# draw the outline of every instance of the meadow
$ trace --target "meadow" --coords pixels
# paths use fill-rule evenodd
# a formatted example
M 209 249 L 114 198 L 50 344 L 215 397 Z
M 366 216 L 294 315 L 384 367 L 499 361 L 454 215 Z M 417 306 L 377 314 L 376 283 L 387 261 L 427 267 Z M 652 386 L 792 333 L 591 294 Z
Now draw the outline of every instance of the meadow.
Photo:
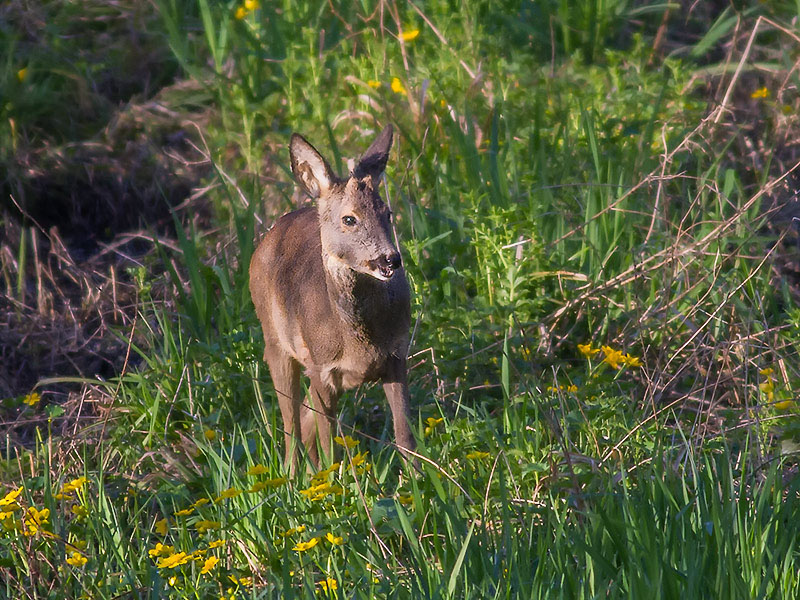
M 800 219 L 800 2 L 643 2 L 616 0 L 397 1 L 10 0 L 0 7 L 0 411 L 4 444 L 0 464 L 0 598 L 430 598 L 800 598 Z M 397 129 L 382 191 L 391 208 L 413 296 L 409 379 L 420 466 L 412 470 L 393 448 L 390 415 L 379 385 L 345 394 L 337 427 L 337 461 L 291 477 L 283 464 L 283 431 L 248 287 L 248 265 L 257 241 L 277 217 L 298 205 L 286 147 L 292 131 L 302 133 L 345 174 L 348 164 L 388 122 Z

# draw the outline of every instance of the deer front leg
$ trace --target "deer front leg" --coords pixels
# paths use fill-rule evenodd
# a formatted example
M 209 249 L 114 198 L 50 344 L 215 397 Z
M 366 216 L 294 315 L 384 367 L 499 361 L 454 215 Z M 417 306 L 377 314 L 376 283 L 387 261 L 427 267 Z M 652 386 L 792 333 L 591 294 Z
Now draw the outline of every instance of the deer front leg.
M 325 383 L 315 374 L 310 374 L 311 383 L 310 388 L 310 404 L 302 408 L 302 439 L 310 459 L 316 467 L 320 467 L 320 459 L 317 442 L 322 448 L 324 454 L 329 457 L 332 440 L 331 429 L 337 415 L 339 393 Z
M 405 358 L 390 357 L 383 383 L 383 387 L 392 413 L 396 444 L 405 455 L 404 450 L 415 450 L 416 442 L 411 430 L 410 423 L 409 396 L 407 381 L 407 367 Z
M 282 416 L 285 441 L 285 465 L 288 465 L 291 473 L 295 472 L 301 439 L 301 427 L 300 410 L 302 399 L 302 390 L 300 384 L 300 365 L 290 356 L 273 346 L 267 344 L 264 357 L 268 365 Z

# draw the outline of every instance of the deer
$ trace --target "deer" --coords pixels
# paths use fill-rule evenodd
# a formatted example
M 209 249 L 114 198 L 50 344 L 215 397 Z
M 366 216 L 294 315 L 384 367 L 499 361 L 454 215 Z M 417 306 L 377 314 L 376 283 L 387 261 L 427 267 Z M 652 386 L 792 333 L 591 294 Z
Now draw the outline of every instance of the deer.
M 289 150 L 292 174 L 305 192 L 317 202 L 282 215 L 260 242 L 252 257 L 249 271 L 251 296 L 265 341 L 264 359 L 267 363 L 283 420 L 285 444 L 285 462 L 294 474 L 301 447 L 315 466 L 320 467 L 319 445 L 327 457 L 331 447 L 331 429 L 336 422 L 338 401 L 342 392 L 368 382 L 381 382 L 391 411 L 396 445 L 404 456 L 415 450 L 415 439 L 411 432 L 407 372 L 410 319 L 410 290 L 399 251 L 393 240 L 391 212 L 379 194 L 393 139 L 393 127 L 385 126 L 345 178 L 340 178 L 321 154 L 304 137 L 296 133 L 291 136 Z M 301 369 L 310 379 L 310 399 L 306 404 L 301 384 Z

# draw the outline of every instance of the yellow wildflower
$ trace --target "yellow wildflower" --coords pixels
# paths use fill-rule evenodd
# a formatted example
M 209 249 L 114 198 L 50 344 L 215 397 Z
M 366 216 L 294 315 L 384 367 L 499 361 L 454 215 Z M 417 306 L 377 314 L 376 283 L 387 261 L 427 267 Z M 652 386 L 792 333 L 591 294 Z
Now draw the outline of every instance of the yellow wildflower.
M 209 503 L 211 501 L 207 498 L 200 498 L 191 505 L 193 508 L 197 508 Z
M 400 37 L 404 42 L 408 42 L 413 40 L 417 38 L 420 33 L 421 32 L 417 29 L 407 31 L 403 32 Z
M 299 542 L 294 546 L 293 550 L 297 552 L 303 552 L 313 548 L 319 543 L 319 537 L 315 537 L 305 542 Z
M 279 487 L 287 483 L 287 478 L 283 477 L 278 477 L 280 478 L 276 478 L 270 479 L 265 481 L 266 486 L 274 488 Z
M 163 544 L 159 542 L 156 546 L 148 551 L 148 553 L 151 558 L 155 558 L 165 556 L 171 556 L 174 552 L 174 547 L 172 546 Z
M 298 526 L 290 529 L 280 534 L 283 537 L 288 537 L 301 532 L 305 531 L 306 527 L 305 525 L 300 525 Z
M 202 534 L 209 530 L 214 529 L 218 529 L 221 527 L 221 523 L 218 521 L 206 520 L 202 520 L 195 523 L 195 527 L 198 532 Z
M 236 10 L 234 15 L 236 20 L 241 20 L 245 18 L 247 14 L 247 9 L 243 6 L 239 6 Z
M 246 10 L 250 11 L 254 11 L 260 8 L 260 2 L 257 0 L 244 0 L 244 1 L 243 5 Z
M 641 367 L 642 365 L 641 360 L 637 357 L 635 357 L 629 354 L 625 354 L 622 356 L 622 360 L 625 366 L 632 367 Z
M 46 508 L 39 510 L 32 506 L 29 507 L 25 516 L 25 528 L 23 532 L 25 536 L 29 537 L 35 535 L 40 529 L 44 529 L 44 526 L 48 524 L 50 510 Z
M 769 367 L 759 370 L 759 374 L 765 377 L 769 377 L 774 373 L 774 369 L 770 367 Z
M 28 70 L 26 66 L 25 68 L 22 68 L 17 71 L 17 77 L 20 82 L 22 82 L 26 79 L 28 74 Z
M 24 488 L 20 486 L 18 489 L 8 492 L 4 498 L 0 499 L 0 513 L 10 513 L 20 509 L 21 507 L 17 500 Z
M 409 493 L 398 493 L 397 498 L 398 502 L 403 505 L 408 505 L 413 504 L 413 496 Z
M 87 563 L 88 559 L 79 552 L 73 551 L 66 560 L 67 564 L 77 567 L 81 567 Z
M 261 491 L 266 487 L 267 487 L 267 483 L 263 481 L 259 481 L 261 482 L 255 482 L 251 487 L 246 490 L 246 492 L 251 493 L 257 493 Z
M 785 401 L 776 402 L 774 405 L 776 409 L 783 411 L 787 411 L 797 407 L 797 403 L 792 400 L 783 400 Z
M 330 577 L 326 577 L 326 579 L 322 581 L 318 582 L 318 584 L 324 592 L 334 591 L 338 589 L 338 584 L 336 580 Z
M 170 587 L 175 587 L 178 581 L 178 577 L 174 575 L 169 577 L 167 581 Z
M 262 464 L 258 464 L 250 467 L 247 471 L 247 475 L 254 476 L 261 475 L 269 472 L 269 468 L 268 468 Z
M 402 94 L 407 94 L 407 91 L 400 79 L 394 76 L 391 83 L 391 88 L 395 93 Z
M 190 508 L 180 510 L 174 513 L 174 516 L 179 517 L 191 515 L 194 511 L 194 507 L 188 507 Z
M 465 455 L 465 458 L 472 460 L 479 460 L 484 459 L 490 457 L 490 452 L 474 451 Z
M 436 426 L 443 422 L 444 418 L 438 418 L 430 417 L 426 419 L 427 425 L 424 430 L 425 436 L 429 436 L 433 433 Z
M 208 548 L 201 548 L 197 549 L 190 554 L 190 557 L 192 560 L 199 561 L 204 559 L 204 557 L 208 551 Z
M 774 400 L 774 391 L 775 387 L 773 379 L 768 379 L 768 380 L 758 385 L 762 393 L 766 395 L 768 401 L 771 402 Z
M 173 554 L 161 559 L 157 564 L 158 568 L 174 568 L 183 565 L 187 563 L 191 560 L 190 556 L 183 552 Z
M 356 467 L 360 466 L 364 463 L 369 452 L 367 451 L 362 453 L 358 453 L 352 457 L 351 464 Z
M 584 344 L 578 344 L 577 346 L 579 351 L 584 357 L 589 358 L 600 352 L 600 348 L 593 348 L 591 342 Z
M 348 435 L 343 438 L 339 436 L 334 437 L 334 442 L 339 445 L 346 447 L 347 449 L 351 449 L 359 444 L 359 441 L 355 439 Z
M 214 430 L 210 429 L 205 429 L 203 433 L 204 436 L 207 441 L 212 442 L 217 439 L 217 434 Z
M 158 534 L 164 537 L 167 533 L 169 524 L 167 519 L 165 518 L 160 520 L 155 523 L 155 529 Z
M 200 572 L 203 574 L 209 573 L 217 564 L 219 561 L 218 557 L 212 556 L 206 559 Z
M 85 518 L 88 514 L 88 509 L 82 505 L 76 504 L 71 507 L 71 512 L 79 518 Z
M 374 89 L 378 88 L 382 85 L 380 81 L 374 80 L 367 80 L 367 85 Z
M 234 487 L 232 487 L 225 490 L 224 489 L 214 501 L 218 504 L 221 500 L 226 499 L 234 498 L 242 494 L 242 490 L 240 490 Z
M 335 536 L 332 532 L 328 532 L 326 535 L 326 539 L 332 544 L 337 546 L 342 545 L 344 544 L 344 540 L 343 537 L 339 536 Z
M 770 92 L 767 87 L 762 87 L 751 93 L 751 98 L 756 99 L 764 99 L 770 97 Z
M 223 540 L 214 540 L 209 543 L 208 548 L 212 549 L 224 546 L 226 542 Z
M 614 349 L 609 346 L 605 345 L 601 348 L 605 356 L 604 357 L 603 362 L 605 362 L 615 369 L 619 369 L 624 362 L 624 356 L 622 352 Z
M 23 403 L 29 406 L 33 406 L 37 404 L 41 399 L 40 394 L 35 392 L 27 395 L 23 398 Z
M 56 495 L 56 499 L 62 500 L 68 498 L 72 494 L 85 486 L 87 479 L 86 477 L 79 477 L 68 482 L 62 485 L 60 492 Z

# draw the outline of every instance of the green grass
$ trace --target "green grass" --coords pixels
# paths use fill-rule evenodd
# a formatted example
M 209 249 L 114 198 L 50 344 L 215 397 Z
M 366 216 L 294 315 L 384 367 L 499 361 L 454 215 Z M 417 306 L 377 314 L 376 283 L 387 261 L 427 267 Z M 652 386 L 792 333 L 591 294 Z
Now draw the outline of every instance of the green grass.
M 97 136 L 115 110 L 115 101 L 95 91 L 102 72 L 128 77 L 130 56 L 114 35 L 124 23 L 146 23 L 152 88 L 132 92 L 157 97 L 166 110 L 204 115 L 192 140 L 206 155 L 205 192 L 173 212 L 174 236 L 153 234 L 153 249 L 118 274 L 136 291 L 129 324 L 109 327 L 128 349 L 123 369 L 106 381 L 83 379 L 86 409 L 45 397 L 30 407 L 21 395 L 3 400 L 3 415 L 30 424 L 27 444 L 8 433 L 0 472 L 3 494 L 23 488 L 1 511 L 0 598 L 215 598 L 330 597 L 367 598 L 792 598 L 800 595 L 800 480 L 797 474 L 800 310 L 789 261 L 794 232 L 781 218 L 796 176 L 789 132 L 797 133 L 796 39 L 763 22 L 740 72 L 733 71 L 759 16 L 791 31 L 800 9 L 790 2 L 761 3 L 742 12 L 684 14 L 676 4 L 616 2 L 390 3 L 266 2 L 237 20 L 237 3 L 161 0 L 153 5 L 42 2 L 51 24 L 40 45 L 17 32 L 2 28 L 0 159 L 23 190 L 26 174 L 12 165 L 24 150 Z M 276 217 L 293 207 L 286 143 L 297 130 L 335 161 L 338 170 L 388 121 L 399 129 L 385 181 L 414 297 L 410 387 L 422 467 L 410 474 L 391 447 L 391 431 L 380 387 L 361 388 L 343 398 L 340 432 L 358 439 L 358 447 L 339 450 L 340 464 L 316 479 L 304 474 L 285 481 L 281 424 L 248 291 L 247 270 L 255 241 Z M 17 312 L 36 302 L 33 222 L 3 257 L 3 290 Z M 100 31 L 88 55 L 70 35 L 83 17 Z M 154 553 L 158 543 L 173 547 L 175 567 Z M 34 524 L 32 508 L 50 510 L 45 525 Z M 731 85 L 730 112 L 715 111 Z M 12 222 L 13 204 L 4 199 L 3 223 Z M 613 350 L 628 355 L 629 363 L 615 368 Z M 81 477 L 73 492 L 57 497 L 64 484 Z M 577 346 L 607 347 L 587 358 Z M 17 16 L 32 16 L 22 3 L 12 3 Z M 67 379 L 43 380 L 40 392 Z M 420 35 L 401 43 L 399 29 Z

